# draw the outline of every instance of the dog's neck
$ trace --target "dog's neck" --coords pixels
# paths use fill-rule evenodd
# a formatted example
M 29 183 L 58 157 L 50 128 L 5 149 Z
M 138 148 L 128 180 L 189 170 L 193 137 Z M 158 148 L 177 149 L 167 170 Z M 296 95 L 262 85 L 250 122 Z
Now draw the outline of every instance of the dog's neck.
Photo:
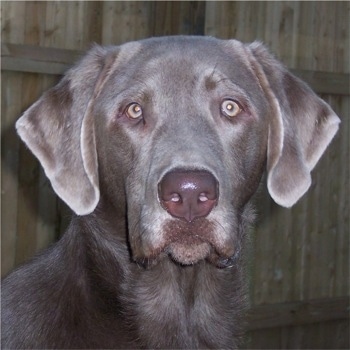
M 192 266 L 180 266 L 167 257 L 163 258 L 158 263 L 147 268 L 132 262 L 127 245 L 126 232 L 127 225 L 116 227 L 114 223 L 97 214 L 92 214 L 89 219 L 82 221 L 82 230 L 88 245 L 89 255 L 88 264 L 93 267 L 94 275 L 91 280 L 97 285 L 92 287 L 95 293 L 104 293 L 103 298 L 98 299 L 105 300 L 110 304 L 123 309 L 118 314 L 131 315 L 129 320 L 123 320 L 127 324 L 132 324 L 134 328 L 129 330 L 133 337 L 142 340 L 141 346 L 151 348 L 165 348 L 177 346 L 183 348 L 207 348 L 224 346 L 233 339 L 239 339 L 241 328 L 242 306 L 244 306 L 244 283 L 242 283 L 242 263 L 240 257 L 234 266 L 226 269 L 220 269 L 206 261 L 202 261 Z M 118 218 L 116 222 L 121 222 Z
M 241 324 L 240 323 L 243 290 L 239 279 L 241 278 L 237 266 L 230 269 L 220 269 L 204 261 L 200 262 L 195 265 L 185 267 L 177 265 L 169 259 L 164 259 L 148 270 L 137 269 L 133 271 L 132 278 L 127 279 L 124 288 L 127 295 L 126 300 L 133 300 L 129 306 L 131 315 L 138 314 L 133 321 L 137 323 L 140 339 L 147 339 L 145 346 L 165 348 L 174 347 L 174 343 L 181 348 L 204 348 L 223 347 L 234 339 L 238 339 Z

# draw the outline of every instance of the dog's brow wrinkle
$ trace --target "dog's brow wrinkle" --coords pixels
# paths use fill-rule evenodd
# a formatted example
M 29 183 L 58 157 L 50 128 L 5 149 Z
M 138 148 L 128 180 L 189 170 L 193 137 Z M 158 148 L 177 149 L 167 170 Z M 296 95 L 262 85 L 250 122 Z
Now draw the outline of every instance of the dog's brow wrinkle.
M 215 89 L 217 84 L 216 83 L 212 78 L 213 77 L 207 77 L 205 83 L 205 85 L 206 89 L 210 91 Z
M 213 77 L 215 72 L 216 72 L 216 67 L 217 69 L 218 62 L 216 62 L 214 66 L 211 75 L 210 73 L 210 78 L 212 78 Z
M 227 77 L 223 77 L 223 78 L 218 79 L 220 80 L 215 81 L 216 84 L 224 81 L 231 81 L 231 79 Z

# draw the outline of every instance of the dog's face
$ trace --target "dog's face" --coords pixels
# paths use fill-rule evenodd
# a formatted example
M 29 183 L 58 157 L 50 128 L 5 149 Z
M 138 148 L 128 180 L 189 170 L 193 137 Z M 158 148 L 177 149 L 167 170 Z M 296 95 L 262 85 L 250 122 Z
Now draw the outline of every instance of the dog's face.
M 42 163 L 57 193 L 80 215 L 93 211 L 101 197 L 119 210 L 126 206 L 130 242 L 133 258 L 140 261 L 170 257 L 181 264 L 192 264 L 205 259 L 220 267 L 228 266 L 239 248 L 239 238 L 247 216 L 247 203 L 256 190 L 266 163 L 268 172 L 268 185 L 271 196 L 281 205 L 291 206 L 310 186 L 310 172 L 337 130 L 338 119 L 330 108 L 297 79 L 291 75 L 258 44 L 244 45 L 236 41 L 223 41 L 210 38 L 174 37 L 147 40 L 107 49 L 96 48 L 81 63 L 68 73 L 62 82 L 26 112 L 17 125 L 19 133 Z
M 266 157 L 268 102 L 261 89 L 258 80 L 239 54 L 233 55 L 234 49 L 212 43 L 200 43 L 200 48 L 186 40 L 177 46 L 171 41 L 162 45 L 157 42 L 143 48 L 143 44 L 122 47 L 122 52 L 128 52 L 128 60 L 122 62 L 106 83 L 95 104 L 94 115 L 99 115 L 103 122 L 96 123 L 99 163 L 104 170 L 103 180 L 110 174 L 119 174 L 122 168 L 126 190 L 130 240 L 134 257 L 139 260 L 155 258 L 168 253 L 179 263 L 190 264 L 207 257 L 213 262 L 234 256 L 243 208 L 258 185 Z M 193 174 L 200 171 L 209 173 L 214 179 L 217 201 L 207 215 L 191 218 L 175 216 L 163 206 L 160 186 L 164 177 L 173 171 L 177 172 L 179 178 L 181 172 L 188 173 L 183 181 L 194 183 Z M 114 191 L 120 187 L 110 176 L 104 187 L 111 201 L 118 201 L 119 195 Z M 109 102 L 105 104 L 105 97 L 108 93 Z M 194 208 L 187 208 L 186 213 Z M 232 63 L 232 56 L 236 62 Z

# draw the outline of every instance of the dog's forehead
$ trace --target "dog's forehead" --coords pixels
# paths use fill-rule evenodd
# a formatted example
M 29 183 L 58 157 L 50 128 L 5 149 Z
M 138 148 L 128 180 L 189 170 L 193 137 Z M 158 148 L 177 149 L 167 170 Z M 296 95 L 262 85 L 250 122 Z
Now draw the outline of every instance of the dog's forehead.
M 118 73 L 131 80 L 142 81 L 152 80 L 158 82 L 184 82 L 200 76 L 211 75 L 215 72 L 219 72 L 224 76 L 231 78 L 236 81 L 245 82 L 254 79 L 253 75 L 248 64 L 247 55 L 243 44 L 235 40 L 221 40 L 213 38 L 203 37 L 183 37 L 168 37 L 148 39 L 122 45 L 118 56 L 119 66 Z

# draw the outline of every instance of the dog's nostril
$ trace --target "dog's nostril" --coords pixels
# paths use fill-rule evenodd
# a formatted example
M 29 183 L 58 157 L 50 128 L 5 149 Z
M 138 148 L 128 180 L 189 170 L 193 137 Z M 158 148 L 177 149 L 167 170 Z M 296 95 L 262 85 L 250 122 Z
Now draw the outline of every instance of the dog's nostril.
M 209 214 L 216 204 L 218 199 L 218 184 L 214 176 L 206 171 L 173 171 L 166 174 L 161 181 L 159 185 L 159 195 L 160 201 L 164 209 L 168 211 L 173 217 L 184 219 L 189 222 L 190 222 L 197 218 L 206 216 Z
M 170 201 L 175 202 L 180 202 L 181 200 L 181 196 L 179 194 L 175 193 L 173 194 L 172 195 Z
M 202 193 L 201 193 L 198 198 L 200 200 L 198 201 L 204 202 L 208 200 L 209 200 L 206 194 Z

